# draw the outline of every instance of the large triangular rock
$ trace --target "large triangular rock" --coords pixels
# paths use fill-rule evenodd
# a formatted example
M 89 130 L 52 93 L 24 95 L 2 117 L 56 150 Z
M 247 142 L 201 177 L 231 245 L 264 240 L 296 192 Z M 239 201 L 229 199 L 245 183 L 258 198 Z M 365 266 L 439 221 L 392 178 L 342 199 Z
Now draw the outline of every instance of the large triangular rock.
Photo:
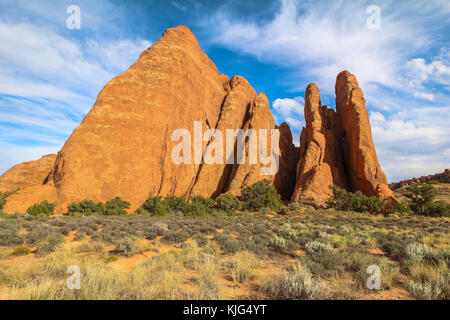
M 188 198 L 194 195 L 215 196 L 236 186 L 261 180 L 266 177 L 260 174 L 260 165 L 201 164 L 216 139 L 202 136 L 209 129 L 220 129 L 261 128 L 271 129 L 275 127 L 267 99 L 264 94 L 257 94 L 244 78 L 237 76 L 230 80 L 227 75 L 219 74 L 215 65 L 200 48 L 195 36 L 186 26 L 168 29 L 156 43 L 142 53 L 139 59 L 126 71 L 109 82 L 100 93 L 95 104 L 61 149 L 43 184 L 31 190 L 24 190 L 8 198 L 7 212 L 24 212 L 29 205 L 46 200 L 57 203 L 56 212 L 63 213 L 69 204 L 87 199 L 95 201 L 106 201 L 117 196 L 132 203 L 130 210 L 136 209 L 150 196 L 164 196 L 173 195 Z M 181 163 L 174 161 L 174 152 L 182 143 L 187 143 L 179 155 L 186 155 L 190 161 Z M 200 136 L 195 135 L 200 130 Z M 187 133 L 190 139 L 185 139 Z

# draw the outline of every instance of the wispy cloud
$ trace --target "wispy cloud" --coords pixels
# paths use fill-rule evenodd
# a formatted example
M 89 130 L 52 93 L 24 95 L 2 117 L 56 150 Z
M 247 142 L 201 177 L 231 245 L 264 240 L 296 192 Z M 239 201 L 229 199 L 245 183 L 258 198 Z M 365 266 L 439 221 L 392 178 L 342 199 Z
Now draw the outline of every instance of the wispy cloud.
M 236 16 L 231 5 L 225 4 L 213 15 L 204 20 L 211 33 L 211 43 L 254 57 L 262 62 L 275 64 L 291 72 L 290 88 L 294 92 L 304 92 L 307 84 L 314 82 L 320 87 L 322 95 L 328 103 L 334 101 L 334 87 L 336 74 L 346 69 L 355 74 L 365 95 L 367 106 L 371 114 L 375 144 L 382 163 L 390 180 L 442 169 L 450 164 L 445 155 L 450 147 L 448 113 L 450 94 L 449 90 L 450 76 L 450 56 L 447 47 L 449 39 L 448 35 L 450 6 L 447 1 L 425 1 L 409 2 L 385 1 L 379 4 L 381 11 L 381 29 L 367 29 L 367 8 L 374 1 L 305 1 L 281 0 L 279 10 L 272 18 L 265 21 L 258 21 Z M 289 119 L 303 119 L 291 113 L 292 99 L 280 97 L 272 102 L 277 121 Z M 291 121 L 295 135 L 299 132 L 298 122 Z M 398 159 L 414 159 L 407 167 Z M 442 118 L 438 122 L 429 120 L 436 118 L 433 114 Z
M 19 1 L 18 6 L 22 6 L 22 15 L 12 14 L 4 19 L 6 10 L 0 14 L 2 21 L 0 25 L 0 125 L 1 140 L 9 154 L 14 151 L 15 155 L 2 157 L 0 164 L 0 174 L 16 163 L 34 158 L 38 151 L 55 152 L 59 149 L 93 104 L 99 91 L 110 79 L 124 71 L 138 58 L 140 53 L 151 45 L 150 41 L 138 38 L 98 37 L 91 35 L 85 39 L 81 39 L 68 33 L 61 21 L 67 17 L 64 10 L 57 21 L 58 25 L 51 23 L 51 10 L 41 13 L 49 18 L 45 23 L 30 22 L 35 15 L 43 9 L 34 2 L 28 7 Z M 48 7 L 50 3 L 42 3 L 43 7 Z M 5 7 L 12 4 L 6 0 Z M 88 14 L 82 19 L 90 19 Z

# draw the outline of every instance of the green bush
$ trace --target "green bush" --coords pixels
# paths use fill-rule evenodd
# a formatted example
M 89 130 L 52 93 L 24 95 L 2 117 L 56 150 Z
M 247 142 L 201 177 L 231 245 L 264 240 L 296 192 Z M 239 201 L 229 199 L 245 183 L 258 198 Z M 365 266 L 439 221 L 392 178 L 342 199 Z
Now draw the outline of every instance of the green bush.
M 17 256 L 28 255 L 31 251 L 31 249 L 29 247 L 25 246 L 19 246 L 15 248 L 14 248 L 11 254 L 12 255 Z
M 136 212 L 142 214 L 148 214 L 156 216 L 164 216 L 169 212 L 169 208 L 167 204 L 167 202 L 163 201 L 162 197 L 161 196 L 157 196 L 155 197 L 149 197 L 141 206 Z
M 406 192 L 405 196 L 411 200 L 410 209 L 411 207 L 412 211 L 419 215 L 425 214 L 425 207 L 433 202 L 432 201 L 436 196 L 436 191 L 434 186 L 430 184 L 421 184 L 419 183 L 406 187 L 407 194 Z
M 68 208 L 68 215 L 73 215 L 77 214 L 86 215 L 100 214 L 104 214 L 106 210 L 105 206 L 102 202 L 94 203 L 93 201 L 89 200 L 84 200 L 78 203 L 72 203 Z
M 120 197 L 115 197 L 115 198 L 111 200 L 106 202 L 104 214 L 107 215 L 125 215 L 128 213 L 123 209 L 127 209 L 130 207 L 130 203 L 121 199 Z
M 114 262 L 118 260 L 118 257 L 114 255 L 110 255 L 105 258 L 105 263 L 109 263 Z
M 256 183 L 249 187 L 244 188 L 241 192 L 241 196 L 242 200 L 246 209 L 256 211 L 263 208 L 269 208 L 274 210 L 278 210 L 281 206 L 281 196 L 277 193 L 276 189 L 272 186 L 270 180 L 263 180 Z
M 196 196 L 192 198 L 191 199 L 191 203 L 187 204 L 183 212 L 185 216 L 205 216 L 211 214 L 215 204 L 214 200 L 202 197 L 203 196 Z
M 170 196 L 166 197 L 165 197 L 163 201 L 166 205 L 169 211 L 172 212 L 183 212 L 185 209 L 187 204 L 186 201 L 187 200 L 183 197 Z
M 241 210 L 243 206 L 243 204 L 240 200 L 230 193 L 226 193 L 221 195 L 215 199 L 216 204 L 215 205 L 217 209 L 225 211 L 229 213 Z
M 373 214 L 377 214 L 381 213 L 386 206 L 386 202 L 381 200 L 374 196 L 369 197 L 365 195 L 360 191 L 353 192 L 349 192 L 337 186 L 329 186 L 333 193 L 332 197 L 327 201 L 327 206 L 338 210 L 345 211 L 368 212 Z
M 450 206 L 446 205 L 445 203 L 439 202 L 435 202 L 433 203 L 429 203 L 425 205 L 424 212 L 425 215 L 433 217 L 450 217 Z
M 55 204 L 44 201 L 44 202 L 37 204 L 32 205 L 32 206 L 27 209 L 26 213 L 32 216 L 44 215 L 49 216 L 53 214 L 55 206 Z

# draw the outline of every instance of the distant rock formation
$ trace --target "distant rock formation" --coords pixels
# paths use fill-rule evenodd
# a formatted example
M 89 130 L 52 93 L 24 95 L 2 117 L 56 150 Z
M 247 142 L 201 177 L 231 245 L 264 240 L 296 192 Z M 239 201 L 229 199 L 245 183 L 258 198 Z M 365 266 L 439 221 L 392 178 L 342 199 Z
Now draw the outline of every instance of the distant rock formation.
M 305 112 L 306 128 L 303 128 L 300 141 L 300 159 L 297 171 L 297 183 L 291 200 L 317 206 L 324 207 L 331 194 L 330 185 L 337 185 L 352 191 L 360 190 L 368 196 L 376 196 L 391 203 L 396 201 L 388 186 L 386 177 L 379 164 L 372 138 L 370 123 L 363 94 L 354 75 L 344 70 L 337 76 L 336 87 L 336 112 L 321 105 L 319 90 L 315 84 L 310 84 L 307 88 L 305 95 Z
M 442 173 L 434 174 L 435 175 L 422 176 L 419 178 L 415 178 L 404 180 L 397 182 L 389 184 L 389 187 L 393 190 L 395 190 L 401 188 L 401 187 L 410 185 L 418 183 L 428 183 L 431 181 L 436 181 L 442 183 L 450 183 L 450 169 L 445 169 Z
M 12 191 L 18 188 L 24 188 L 43 184 L 54 164 L 57 154 L 50 154 L 42 157 L 38 160 L 25 162 L 15 165 L 4 173 L 0 178 L 0 192 Z

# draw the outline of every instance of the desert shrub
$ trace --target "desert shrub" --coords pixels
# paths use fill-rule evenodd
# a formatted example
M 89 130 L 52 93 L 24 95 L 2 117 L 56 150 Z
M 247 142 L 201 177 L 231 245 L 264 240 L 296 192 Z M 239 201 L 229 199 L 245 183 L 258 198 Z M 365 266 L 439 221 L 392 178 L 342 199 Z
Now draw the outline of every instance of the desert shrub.
M 402 214 L 406 214 L 411 213 L 411 211 L 409 207 L 402 204 L 403 203 L 398 202 L 390 207 L 388 213 L 391 214 L 398 213 Z
M 193 236 L 193 240 L 196 242 L 199 247 L 203 247 L 208 243 L 208 239 L 202 234 L 198 233 Z
M 118 257 L 114 255 L 108 255 L 105 259 L 105 263 L 109 263 L 114 262 L 118 260 Z
M 185 216 L 205 216 L 211 214 L 213 210 L 214 204 L 214 200 L 202 197 L 203 196 L 196 196 L 192 198 L 191 199 L 191 203 L 187 204 L 183 212 Z
M 386 202 L 381 200 L 374 196 L 369 197 L 365 195 L 360 191 L 353 192 L 349 192 L 337 186 L 329 186 L 333 193 L 332 197 L 327 201 L 327 206 L 338 210 L 345 211 L 368 212 L 373 214 L 377 214 L 381 213 L 386 206 Z
M 120 197 L 115 197 L 114 199 L 110 200 L 105 203 L 105 209 L 104 214 L 107 215 L 125 215 L 128 213 L 123 209 L 127 209 L 130 207 L 130 203 L 121 199 Z
M 424 215 L 430 216 L 433 217 L 450 217 L 450 206 L 445 204 L 446 203 L 439 202 L 435 202 L 433 203 L 429 203 L 425 205 L 424 211 Z
M 277 210 L 282 206 L 281 197 L 276 190 L 271 184 L 270 180 L 263 180 L 256 183 L 249 187 L 244 188 L 241 192 L 241 197 L 244 202 L 244 206 L 246 209 L 256 211 L 263 208 L 269 208 L 273 210 Z
M 431 204 L 433 199 L 436 197 L 436 192 L 435 187 L 431 184 L 422 184 L 418 183 L 418 184 L 411 185 L 406 188 L 407 193 L 404 195 L 411 200 L 410 207 L 412 211 L 419 215 L 425 214 L 425 206 Z
M 186 200 L 184 197 L 168 196 L 169 197 L 165 197 L 163 201 L 166 205 L 169 211 L 172 212 L 183 212 L 186 206 L 187 205 Z
M 274 236 L 269 241 L 268 245 L 274 249 L 275 249 L 275 251 L 282 253 L 286 253 L 288 250 L 288 241 L 282 237 Z
M 232 278 L 234 282 L 243 283 L 254 279 L 256 274 L 255 269 L 259 264 L 257 257 L 253 253 L 246 251 L 241 251 L 228 258 L 225 262 L 225 266 L 229 269 Z
M 25 246 L 19 246 L 15 248 L 14 248 L 11 254 L 12 255 L 17 256 L 28 255 L 31 251 L 31 249 L 29 247 Z
M 215 199 L 215 207 L 219 209 L 225 211 L 229 213 L 238 211 L 242 209 L 243 205 L 243 204 L 240 200 L 230 193 L 226 193 L 221 195 Z
M 163 239 L 169 241 L 179 243 L 185 242 L 190 236 L 189 233 L 188 233 L 184 231 L 171 231 L 173 232 L 168 232 L 164 237 Z
M 215 203 L 213 199 L 205 198 L 201 196 L 196 196 L 191 198 L 191 203 L 188 204 L 185 208 L 183 212 L 185 216 L 205 216 L 211 214 L 213 210 Z
M 447 264 L 443 263 L 436 266 L 420 263 L 416 263 L 409 267 L 410 281 L 405 284 L 405 288 L 414 296 L 420 299 L 424 299 L 435 300 L 439 299 L 446 300 L 450 299 L 450 275 Z
M 318 299 L 324 296 L 325 290 L 325 284 L 318 278 L 314 277 L 307 267 L 302 266 L 301 264 L 297 263 L 289 270 L 285 270 L 279 275 L 271 277 L 261 288 L 262 291 L 274 299 L 283 300 L 293 299 L 294 300 L 301 300 Z
M 157 196 L 155 197 L 149 197 L 141 206 L 136 212 L 142 214 L 150 214 L 156 216 L 166 216 L 169 211 L 169 207 L 167 203 L 168 202 L 163 201 L 162 197 L 161 196 Z
M 406 245 L 405 250 L 406 255 L 409 261 L 413 263 L 424 262 L 431 263 L 437 265 L 441 262 L 448 263 L 448 252 L 442 250 L 431 248 L 425 244 L 415 242 L 411 242 Z
M 23 244 L 24 240 L 24 236 L 19 234 L 21 227 L 16 221 L 12 220 L 2 220 L 4 221 L 0 221 L 0 246 L 10 246 L 19 245 Z
M 31 216 L 33 216 L 44 215 L 49 216 L 53 214 L 55 206 L 55 204 L 51 203 L 46 202 L 48 201 L 43 201 L 42 203 L 31 205 L 25 212 Z
M 94 203 L 93 201 L 89 200 L 84 200 L 78 203 L 73 203 L 68 207 L 68 211 L 67 215 L 74 215 L 79 214 L 84 215 L 103 214 L 106 210 L 105 206 L 102 202 Z
M 36 254 L 41 257 L 55 251 L 64 241 L 64 240 L 61 236 L 61 235 L 54 233 L 49 233 L 46 237 L 40 240 L 37 244 Z
M 333 251 L 333 247 L 330 244 L 321 242 L 319 241 L 314 241 L 307 243 L 305 246 L 307 252 L 312 255 L 324 253 L 331 252 Z
M 242 249 L 241 243 L 238 240 L 234 239 L 227 235 L 220 233 L 219 233 L 214 236 L 214 240 L 218 243 L 223 251 L 227 254 L 231 254 L 236 252 Z
M 379 233 L 375 233 L 374 235 L 380 248 L 387 254 L 395 260 L 402 263 L 406 257 L 405 248 L 407 244 L 406 241 L 401 238 L 392 232 L 387 233 L 389 234 Z
M 127 237 L 122 237 L 114 240 L 113 242 L 115 246 L 114 252 L 119 253 L 117 254 L 123 255 L 128 257 L 132 256 L 136 253 L 137 245 L 136 247 L 137 238 L 132 236 L 125 236 Z

